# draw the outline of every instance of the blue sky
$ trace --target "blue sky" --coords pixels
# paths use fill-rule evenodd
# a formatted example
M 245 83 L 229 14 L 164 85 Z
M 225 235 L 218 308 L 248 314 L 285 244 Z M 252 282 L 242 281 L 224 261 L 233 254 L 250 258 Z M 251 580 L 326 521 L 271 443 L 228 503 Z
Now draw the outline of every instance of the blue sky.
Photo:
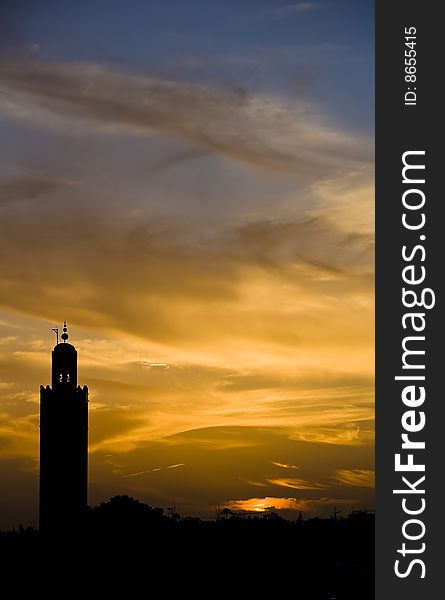
M 39 56 L 53 60 L 93 61 L 105 64 L 121 65 L 169 77 L 208 82 L 223 81 L 229 85 L 255 90 L 277 90 L 289 96 L 302 95 L 313 98 L 338 120 L 355 128 L 372 132 L 373 122 L 373 2 L 366 0 L 329 0 L 318 2 L 296 2 L 257 0 L 222 1 L 218 0 L 165 0 L 161 2 L 138 0 L 93 0 L 89 2 L 51 1 L 23 2 L 8 11 L 8 20 L 16 30 L 21 44 L 30 50 L 33 44 Z

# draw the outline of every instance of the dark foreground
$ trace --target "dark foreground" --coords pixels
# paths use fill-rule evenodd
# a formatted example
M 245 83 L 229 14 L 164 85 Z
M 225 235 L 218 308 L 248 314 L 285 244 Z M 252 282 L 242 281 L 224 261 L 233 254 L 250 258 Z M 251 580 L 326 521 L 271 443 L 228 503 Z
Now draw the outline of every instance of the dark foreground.
M 298 599 L 317 600 L 370 599 L 374 597 L 374 515 L 355 511 L 346 518 L 317 519 L 288 521 L 273 513 L 256 516 L 243 516 L 224 511 L 217 520 L 208 521 L 192 518 L 182 518 L 172 509 L 154 508 L 122 495 L 88 511 L 81 523 L 72 523 L 69 516 L 48 536 L 30 528 L 0 533 L 0 551 L 4 582 L 13 581 L 19 590 L 31 589 L 51 593 L 56 592 L 61 599 L 80 592 L 87 598 L 94 595 L 101 597 L 121 595 L 131 598 L 137 594 L 146 598 L 169 598 L 178 593 L 209 598 L 248 598 L 287 595 Z

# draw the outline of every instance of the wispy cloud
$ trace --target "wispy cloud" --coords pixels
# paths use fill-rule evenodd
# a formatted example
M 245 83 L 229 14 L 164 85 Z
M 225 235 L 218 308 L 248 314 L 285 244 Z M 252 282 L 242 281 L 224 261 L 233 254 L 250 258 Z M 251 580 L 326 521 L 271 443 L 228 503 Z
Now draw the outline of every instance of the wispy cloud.
M 341 313 L 334 299 L 342 296 L 342 306 L 352 305 L 349 315 L 351 328 L 344 328 L 337 341 L 353 335 L 362 340 L 365 323 L 356 298 L 358 293 L 364 311 L 371 311 L 371 302 L 363 304 L 362 295 L 372 284 L 373 243 L 367 234 L 350 239 L 333 224 L 320 218 L 298 222 L 280 222 L 260 221 L 215 234 L 205 247 L 181 241 L 177 226 L 152 219 L 135 230 L 132 220 L 124 216 L 117 222 L 108 222 L 88 210 L 77 207 L 74 225 L 70 212 L 28 211 L 26 219 L 9 219 L 5 214 L 0 229 L 5 260 L 1 272 L 3 306 L 52 321 L 55 314 L 71 314 L 71 319 L 86 327 L 127 332 L 161 342 L 175 338 L 202 345 L 204 338 L 224 340 L 230 335 L 259 338 L 280 337 L 280 343 L 294 344 L 303 336 L 324 338 L 328 330 L 338 330 Z M 320 290 L 333 299 L 324 309 L 321 305 Z M 269 301 L 257 292 L 265 287 L 270 288 Z M 55 280 L 59 283 L 57 293 L 52 293 Z M 212 333 L 203 323 L 213 322 Z M 300 301 L 291 306 L 292 298 L 298 296 Z M 45 232 L 41 232 L 42 218 L 45 223 Z M 249 311 L 249 320 L 244 319 L 245 311 Z M 284 298 L 288 308 L 280 307 Z M 38 267 L 46 264 L 44 272 Z M 308 284 L 302 292 L 303 281 Z
M 276 478 L 266 480 L 272 485 L 289 488 L 301 490 L 322 489 L 327 489 L 328 486 L 320 483 L 307 481 L 303 479 L 297 478 Z
M 0 180 L 1 301 L 7 321 L 14 313 L 14 330 L 6 327 L 1 340 L 0 393 L 4 413 L 0 421 L 0 445 L 7 456 L 38 456 L 38 384 L 46 382 L 53 319 L 68 317 L 81 362 L 81 378 L 91 389 L 91 457 L 104 473 L 96 490 L 125 488 L 129 493 L 150 494 L 161 504 L 182 489 L 187 513 L 191 505 L 208 507 L 224 498 L 249 498 L 252 489 L 266 493 L 329 493 L 320 481 L 335 486 L 364 478 L 340 473 L 343 466 L 368 466 L 373 415 L 372 364 L 373 261 L 372 174 L 368 141 L 327 124 L 314 105 L 273 96 L 131 74 L 92 65 L 56 64 L 20 61 L 0 63 L 1 109 L 12 135 L 27 133 L 34 147 L 25 149 L 15 175 Z M 258 508 L 329 510 L 329 500 L 266 498 L 255 499 Z M 329 470 L 321 460 L 324 450 L 319 442 L 331 442 Z M 279 476 L 297 474 L 299 464 L 309 479 Z M 116 460 L 100 462 L 102 453 L 112 453 Z M 361 489 L 362 502 L 371 492 Z
M 164 470 L 171 469 L 175 469 L 180 467 L 185 466 L 185 463 L 178 463 L 176 464 L 170 465 L 166 467 L 160 467 L 146 470 L 128 474 L 120 476 L 123 478 L 130 478 L 157 472 Z
M 353 469 L 341 469 L 336 472 L 334 479 L 341 485 L 351 487 L 357 487 L 374 488 L 375 482 L 375 474 L 373 470 Z
M 300 467 L 295 465 L 292 465 L 280 462 L 270 461 L 273 465 L 281 468 L 288 469 L 293 469 L 297 470 L 301 468 Z
M 241 500 L 232 500 L 228 501 L 223 505 L 235 511 L 241 511 L 262 513 L 274 510 L 279 510 L 302 511 L 310 513 L 314 513 L 320 511 L 325 512 L 331 510 L 336 506 L 352 506 L 356 500 L 351 499 L 322 497 L 323 498 L 308 498 L 302 499 L 274 497 L 266 497 L 262 498 L 252 498 Z
M 278 3 L 271 5 L 258 14 L 259 17 L 274 20 L 282 20 L 311 11 L 319 7 L 319 4 L 314 2 L 299 2 L 295 3 L 281 4 Z
M 122 475 L 122 478 L 128 478 L 135 477 L 146 474 L 156 472 L 162 470 L 159 468 L 154 468 L 156 469 L 151 469 L 137 472 L 124 475 Z
M 264 482 L 258 481 L 249 480 L 245 480 L 248 484 L 253 486 L 256 487 L 269 487 L 269 484 Z
M 0 86 L 3 100 L 0 109 L 11 117 L 35 120 L 35 125 L 54 124 L 51 115 L 75 120 L 84 119 L 107 127 L 106 132 L 148 133 L 156 131 L 186 139 L 201 148 L 260 168 L 304 174 L 369 165 L 372 157 L 371 150 L 366 141 L 323 125 L 310 105 L 300 102 L 289 106 L 272 97 L 165 80 L 139 75 L 131 75 L 94 65 L 44 63 L 35 61 L 3 61 L 0 65 Z

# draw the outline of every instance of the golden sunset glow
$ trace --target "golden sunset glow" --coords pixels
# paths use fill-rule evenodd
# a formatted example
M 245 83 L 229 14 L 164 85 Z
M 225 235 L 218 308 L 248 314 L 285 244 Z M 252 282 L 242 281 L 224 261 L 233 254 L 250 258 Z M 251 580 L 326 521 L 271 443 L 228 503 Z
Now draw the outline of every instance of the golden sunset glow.
M 373 161 L 371 136 L 329 113 L 316 98 L 259 86 L 247 90 L 204 76 L 113 64 L 92 58 L 75 60 L 36 52 L 4 59 L 0 63 L 0 118 L 9 145 L 1 159 L 6 169 L 0 180 L 1 241 L 2 249 L 0 335 L 0 417 L 1 469 L 16 501 L 2 500 L 6 519 L 36 520 L 36 508 L 23 498 L 37 498 L 39 385 L 49 383 L 50 351 L 55 342 L 51 329 L 67 319 L 71 341 L 79 352 L 79 383 L 90 389 L 90 504 L 123 492 L 159 506 L 176 505 L 181 513 L 214 516 L 215 505 L 261 513 L 269 509 L 327 515 L 334 506 L 372 508 L 374 406 L 373 399 Z
M 341 498 L 334 499 L 330 498 L 309 499 L 299 500 L 295 498 L 266 497 L 264 498 L 253 498 L 245 500 L 233 501 L 227 502 L 225 506 L 231 510 L 236 511 L 243 511 L 255 513 L 265 513 L 271 511 L 301 511 L 318 512 L 325 506 L 334 503 L 339 506 L 349 503 Z

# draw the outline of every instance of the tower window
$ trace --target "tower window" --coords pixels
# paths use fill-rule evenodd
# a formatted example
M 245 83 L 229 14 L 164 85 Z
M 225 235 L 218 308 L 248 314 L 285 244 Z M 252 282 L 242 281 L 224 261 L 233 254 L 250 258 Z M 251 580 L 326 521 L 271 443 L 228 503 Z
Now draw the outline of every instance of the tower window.
M 60 373 L 59 376 L 59 382 L 62 383 L 63 381 L 63 373 Z
M 66 378 L 66 382 L 69 383 L 70 381 L 70 375 L 71 374 L 67 373 Z

